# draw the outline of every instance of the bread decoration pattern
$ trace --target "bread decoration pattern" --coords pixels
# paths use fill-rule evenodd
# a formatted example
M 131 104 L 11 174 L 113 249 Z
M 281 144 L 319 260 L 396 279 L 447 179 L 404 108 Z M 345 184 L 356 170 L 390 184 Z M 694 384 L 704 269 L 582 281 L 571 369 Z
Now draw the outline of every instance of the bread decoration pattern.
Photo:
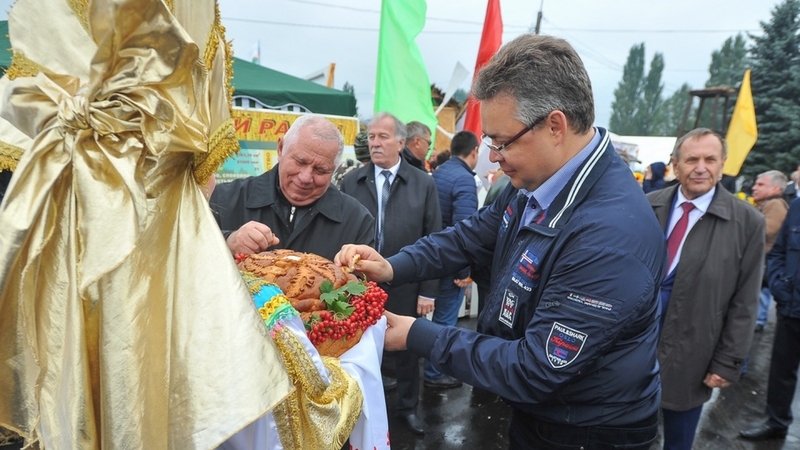
M 323 356 L 338 357 L 358 342 L 364 330 L 378 321 L 383 313 L 387 295 L 376 283 L 360 280 L 353 274 L 345 271 L 331 261 L 318 255 L 282 249 L 247 255 L 237 255 L 236 260 L 239 268 L 245 278 L 257 277 L 266 283 L 276 285 L 294 309 L 298 311 L 305 325 L 309 339 Z

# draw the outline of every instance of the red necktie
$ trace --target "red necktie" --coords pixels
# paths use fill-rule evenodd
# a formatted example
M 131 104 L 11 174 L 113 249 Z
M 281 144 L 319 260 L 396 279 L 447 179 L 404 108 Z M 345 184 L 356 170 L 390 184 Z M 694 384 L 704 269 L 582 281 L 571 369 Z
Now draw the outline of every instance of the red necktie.
M 694 209 L 694 205 L 688 201 L 681 204 L 683 211 L 683 215 L 679 218 L 667 240 L 668 261 L 667 270 L 671 267 L 687 229 L 689 216 L 689 212 Z

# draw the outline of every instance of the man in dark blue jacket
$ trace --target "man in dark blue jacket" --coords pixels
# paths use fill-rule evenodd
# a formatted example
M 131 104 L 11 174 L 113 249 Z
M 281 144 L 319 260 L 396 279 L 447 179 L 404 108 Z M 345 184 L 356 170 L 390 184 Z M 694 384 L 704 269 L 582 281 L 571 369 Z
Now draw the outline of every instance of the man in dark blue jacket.
M 800 235 L 800 201 L 794 199 L 774 244 L 767 256 L 769 287 L 777 306 L 777 323 L 774 338 L 768 384 L 766 413 L 769 418 L 763 424 L 752 429 L 745 430 L 740 433 L 744 439 L 756 441 L 785 438 L 787 431 L 793 420 L 791 408 L 798 379 L 797 372 L 800 365 L 800 301 Z
M 442 216 L 442 228 L 451 226 L 475 213 L 478 208 L 478 197 L 474 169 L 478 160 L 478 140 L 474 133 L 467 131 L 460 131 L 453 136 L 450 147 L 451 158 L 434 171 L 432 176 L 436 184 Z M 465 289 L 469 282 L 469 269 L 441 278 L 432 321 L 439 324 L 452 326 L 456 324 Z M 430 362 L 426 360 L 424 382 L 427 387 L 440 388 L 449 388 L 461 386 L 461 382 L 453 377 L 444 375 L 435 369 Z
M 554 37 L 525 34 L 506 44 L 478 74 L 471 92 L 480 103 L 484 143 L 491 148 L 491 158 L 509 175 L 511 184 L 494 203 L 444 231 L 425 237 L 386 260 L 368 246 L 345 246 L 334 259 L 339 265 L 350 265 L 375 280 L 397 284 L 444 275 L 462 267 L 491 266 L 490 292 L 476 331 L 438 325 L 425 320 L 387 314 L 389 322 L 385 343 L 387 349 L 407 348 L 428 358 L 438 370 L 484 390 L 496 393 L 512 406 L 508 439 L 513 449 L 572 448 L 592 449 L 622 447 L 631 450 L 646 450 L 657 437 L 660 389 L 657 357 L 658 284 L 663 277 L 666 258 L 662 232 L 642 191 L 610 143 L 607 130 L 593 127 L 594 115 L 590 81 L 579 56 L 567 42 Z

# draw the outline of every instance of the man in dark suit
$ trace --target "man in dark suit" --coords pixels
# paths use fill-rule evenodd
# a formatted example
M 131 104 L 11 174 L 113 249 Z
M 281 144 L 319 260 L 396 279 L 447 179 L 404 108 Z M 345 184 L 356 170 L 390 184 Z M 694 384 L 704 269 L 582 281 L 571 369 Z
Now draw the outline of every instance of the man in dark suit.
M 355 241 L 368 245 L 373 245 L 374 220 L 361 204 L 338 191 L 331 183 L 334 171 L 340 162 L 343 149 L 343 138 L 334 124 L 322 116 L 307 114 L 296 119 L 286 134 L 277 143 L 278 164 L 263 174 L 218 185 L 211 195 L 210 206 L 232 254 L 251 254 L 267 250 L 284 249 L 314 253 L 331 260 L 343 244 Z
M 647 196 L 667 239 L 668 258 L 666 276 L 661 285 L 661 328 L 658 351 L 658 358 L 661 368 L 662 397 L 661 401 L 665 450 L 691 450 L 703 404 L 709 399 L 714 388 L 724 388 L 739 380 L 752 339 L 762 278 L 765 232 L 765 220 L 756 209 L 732 195 L 720 184 L 726 153 L 725 141 L 717 134 L 707 128 L 697 128 L 677 140 L 671 161 L 680 184 L 652 192 Z
M 413 167 L 400 156 L 406 137 L 406 128 L 400 120 L 388 113 L 378 113 L 372 119 L 368 131 L 371 162 L 345 176 L 342 182 L 341 191 L 355 198 L 364 205 L 377 220 L 376 249 L 384 256 L 394 255 L 404 246 L 414 243 L 418 239 L 441 229 L 441 215 L 439 201 L 434 181 L 428 174 Z M 417 414 L 419 398 L 419 356 L 409 351 L 386 353 L 384 360 L 395 359 L 395 375 L 397 379 L 398 403 L 395 412 L 408 426 L 413 433 L 424 434 L 425 424 Z M 383 285 L 389 296 L 386 306 L 387 310 L 395 313 L 419 317 L 433 311 L 439 280 L 434 280 L 400 285 Z
M 427 172 L 426 161 L 426 157 L 431 145 L 431 129 L 426 125 L 417 121 L 411 121 L 406 126 L 406 132 L 405 145 L 401 152 L 402 159 L 418 169 Z

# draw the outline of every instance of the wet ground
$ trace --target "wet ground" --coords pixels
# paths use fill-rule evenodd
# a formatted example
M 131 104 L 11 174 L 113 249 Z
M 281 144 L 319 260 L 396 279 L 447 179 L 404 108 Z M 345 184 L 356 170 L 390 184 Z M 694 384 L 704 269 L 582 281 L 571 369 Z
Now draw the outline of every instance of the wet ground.
M 401 423 L 391 416 L 393 406 L 396 401 L 396 394 L 390 392 L 386 396 L 390 414 L 390 431 L 393 450 L 427 449 L 436 450 L 467 449 L 507 450 L 508 407 L 494 395 L 465 385 L 459 388 L 444 390 L 429 389 L 422 385 L 419 414 L 427 422 L 428 430 L 424 436 L 415 436 Z M 795 420 L 785 440 L 754 443 L 741 440 L 738 436 L 739 430 L 762 423 L 766 398 L 767 377 L 775 323 L 774 312 L 764 332 L 756 334 L 751 350 L 747 373 L 741 381 L 724 390 L 718 390 L 705 407 L 699 426 L 694 450 L 800 450 L 800 420 Z M 475 319 L 462 319 L 458 325 L 474 329 Z M 793 403 L 795 415 L 800 417 L 800 395 L 796 395 Z M 19 446 L 0 446 L 0 450 L 18 450 Z M 653 446 L 652 450 L 661 449 L 659 443 Z
M 392 417 L 392 409 L 396 401 L 396 394 L 390 392 L 386 395 L 390 416 L 391 443 L 394 450 L 427 449 L 443 450 L 462 449 L 503 450 L 507 449 L 508 406 L 495 396 L 466 385 L 455 389 L 441 390 L 427 388 L 422 385 L 419 414 L 427 422 L 428 430 L 424 436 L 415 436 L 400 422 Z M 795 420 L 785 440 L 752 443 L 738 438 L 739 430 L 763 423 L 766 398 L 767 379 L 775 322 L 773 309 L 770 321 L 764 331 L 756 334 L 751 350 L 747 373 L 741 381 L 723 390 L 717 390 L 711 400 L 706 403 L 693 450 L 800 450 L 800 420 Z M 475 319 L 461 319 L 458 325 L 474 329 Z M 793 405 L 794 414 L 800 417 L 800 395 L 796 395 Z M 659 442 L 651 450 L 662 448 Z

